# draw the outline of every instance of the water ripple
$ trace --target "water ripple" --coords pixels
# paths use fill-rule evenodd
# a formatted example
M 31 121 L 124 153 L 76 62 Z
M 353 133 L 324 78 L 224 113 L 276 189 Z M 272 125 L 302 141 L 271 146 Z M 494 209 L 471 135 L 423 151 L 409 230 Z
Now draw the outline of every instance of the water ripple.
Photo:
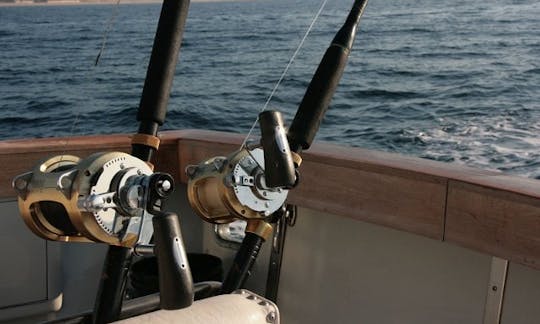
M 395 152 L 540 178 L 540 69 L 537 62 L 540 54 L 540 6 L 533 0 L 514 2 L 461 2 L 457 7 L 433 0 L 371 2 L 366 11 L 349 63 L 317 139 L 334 141 L 342 144 Z M 160 9 L 158 5 L 120 5 L 118 18 L 99 66 L 92 68 L 112 6 L 0 7 L 0 41 L 0 138 L 60 136 L 70 135 L 77 115 L 76 134 L 132 132 L 136 129 L 135 118 Z M 239 132 L 248 130 L 296 47 L 318 4 L 318 0 L 278 0 L 247 2 L 192 3 L 164 129 L 199 128 Z M 322 55 L 351 5 L 349 0 L 330 1 L 269 107 L 282 110 L 289 124 Z

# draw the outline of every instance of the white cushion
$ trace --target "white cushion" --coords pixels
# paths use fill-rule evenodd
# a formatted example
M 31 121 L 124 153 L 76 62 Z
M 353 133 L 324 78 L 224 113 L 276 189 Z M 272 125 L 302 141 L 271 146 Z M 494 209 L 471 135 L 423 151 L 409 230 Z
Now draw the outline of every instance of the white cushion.
M 270 323 L 279 324 L 279 310 L 275 304 L 257 295 L 245 290 L 241 290 L 231 294 L 212 297 L 194 302 L 192 306 L 179 310 L 161 310 L 145 314 L 116 322 L 124 324 L 149 323 L 155 324 L 166 323 L 197 324 L 253 324 L 257 323 L 266 324 Z

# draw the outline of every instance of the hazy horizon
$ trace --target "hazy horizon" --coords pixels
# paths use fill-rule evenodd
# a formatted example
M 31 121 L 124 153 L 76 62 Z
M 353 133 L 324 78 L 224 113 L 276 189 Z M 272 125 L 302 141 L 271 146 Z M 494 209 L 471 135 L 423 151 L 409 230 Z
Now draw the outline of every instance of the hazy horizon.
M 74 4 L 103 4 L 116 3 L 118 0 L 49 0 L 45 1 L 25 0 L 0 0 L 0 6 L 21 6 L 40 5 L 51 5 Z M 155 3 L 162 3 L 164 0 L 120 0 L 120 4 Z M 256 0 L 191 0 L 191 2 L 251 2 Z

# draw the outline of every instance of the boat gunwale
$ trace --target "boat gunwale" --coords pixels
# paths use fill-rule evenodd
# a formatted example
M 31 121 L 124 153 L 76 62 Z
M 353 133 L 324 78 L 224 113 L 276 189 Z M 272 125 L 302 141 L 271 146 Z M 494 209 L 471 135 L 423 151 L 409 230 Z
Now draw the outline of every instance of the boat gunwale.
M 288 202 L 317 210 L 453 243 L 478 251 L 514 261 L 540 270 L 540 221 L 540 181 L 501 173 L 395 154 L 326 143 L 315 143 L 310 150 L 302 154 L 305 163 L 300 167 L 301 179 L 300 185 L 291 192 Z M 0 189 L 0 198 L 15 198 L 15 193 L 10 185 L 12 178 L 16 175 L 30 170 L 36 162 L 52 154 L 73 154 L 84 156 L 99 150 L 115 150 L 130 151 L 130 136 L 123 134 L 80 136 L 69 138 L 50 138 L 0 141 L 0 162 L 4 167 Z M 226 155 L 239 147 L 244 135 L 204 130 L 180 130 L 161 132 L 161 148 L 157 153 L 155 161 L 157 170 L 171 173 L 179 182 L 186 183 L 187 179 L 183 171 L 186 166 L 216 155 Z

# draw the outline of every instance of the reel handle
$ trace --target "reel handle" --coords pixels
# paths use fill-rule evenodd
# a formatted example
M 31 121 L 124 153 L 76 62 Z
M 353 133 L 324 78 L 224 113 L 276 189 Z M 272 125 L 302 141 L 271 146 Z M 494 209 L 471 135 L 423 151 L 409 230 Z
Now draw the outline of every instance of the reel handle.
M 265 111 L 259 114 L 259 120 L 261 131 L 261 143 L 264 149 L 265 179 L 266 185 L 271 188 L 281 187 L 292 188 L 296 181 L 295 169 L 293 159 L 289 145 L 285 128 L 283 124 L 283 118 L 281 113 L 277 111 Z
M 154 249 L 158 264 L 159 284 L 161 299 L 161 308 L 168 310 L 179 309 L 189 307 L 193 302 L 194 298 L 193 281 L 185 250 L 178 217 L 175 213 L 158 213 L 153 218 L 155 249 Z

